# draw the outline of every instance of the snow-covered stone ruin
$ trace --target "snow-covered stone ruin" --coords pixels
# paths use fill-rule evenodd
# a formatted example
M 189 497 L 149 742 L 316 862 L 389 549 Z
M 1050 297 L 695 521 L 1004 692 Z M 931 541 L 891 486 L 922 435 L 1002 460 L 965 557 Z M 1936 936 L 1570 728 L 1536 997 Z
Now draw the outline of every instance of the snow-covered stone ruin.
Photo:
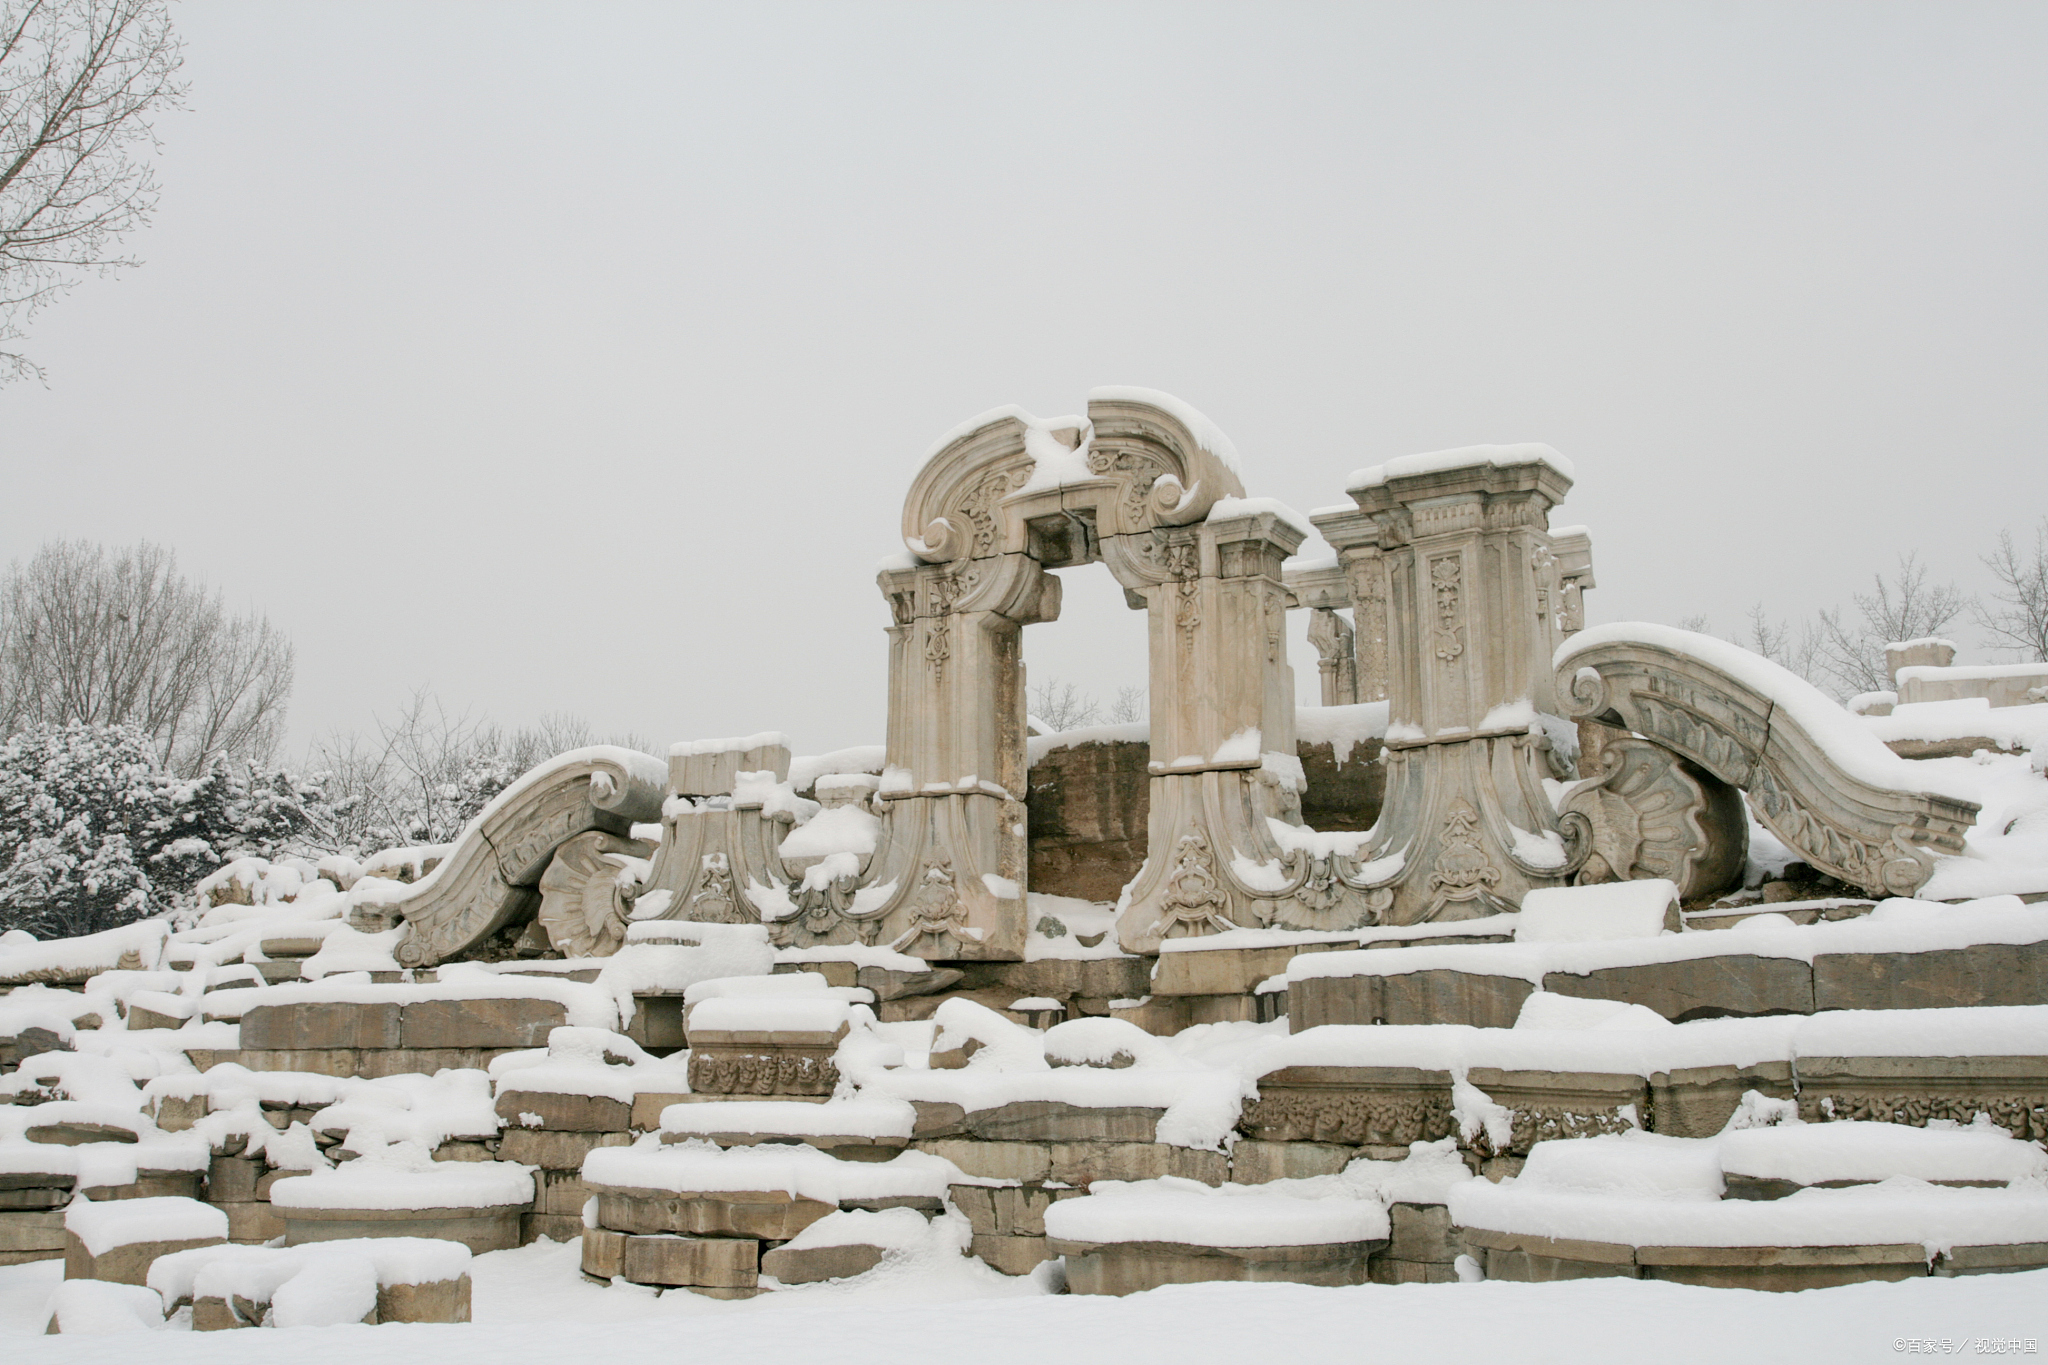
M 2042 669 L 1956 669 L 1937 642 L 1899 642 L 1896 689 L 1846 709 L 1771 661 L 1710 637 L 1648 624 L 1584 625 L 1591 536 L 1548 524 L 1574 474 L 1541 444 L 1415 455 L 1331 481 L 1345 500 L 1307 515 L 1249 493 L 1230 441 L 1190 406 L 1144 389 L 1102 389 L 1066 420 L 999 409 L 943 437 L 907 492 L 899 551 L 880 568 L 890 675 L 886 746 L 796 757 L 780 734 L 683 739 L 664 758 L 606 746 L 563 754 L 506 788 L 452 845 L 312 864 L 239 860 L 206 882 L 194 911 L 69 941 L 0 940 L 0 1263 L 64 1260 L 50 1330 L 470 1320 L 473 1260 L 545 1240 L 564 1249 L 548 1273 L 587 1294 L 795 1295 L 864 1277 L 1105 1296 L 1210 1280 L 1346 1285 L 1618 1277 L 1776 1290 L 2048 1268 L 2048 678 Z M 1061 612 L 1060 569 L 1104 563 L 1149 631 L 1149 723 L 1045 734 L 1026 711 L 1023 636 Z M 1285 645 L 1289 611 L 1311 612 L 1323 705 L 1298 708 Z M 1335 559 L 1293 558 L 1314 529 Z

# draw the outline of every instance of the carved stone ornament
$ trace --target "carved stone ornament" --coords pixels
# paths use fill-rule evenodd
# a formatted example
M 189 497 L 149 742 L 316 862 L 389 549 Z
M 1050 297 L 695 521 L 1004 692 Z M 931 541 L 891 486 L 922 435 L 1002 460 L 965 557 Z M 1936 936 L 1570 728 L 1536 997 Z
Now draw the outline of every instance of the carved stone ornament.
M 1653 637 L 1634 638 L 1625 626 L 1606 626 L 1574 638 L 1556 659 L 1558 687 L 1571 697 L 1572 714 L 1631 731 L 1747 793 L 1751 808 L 1770 831 L 1815 868 L 1877 896 L 1913 896 L 1932 874 L 1936 856 L 1963 852 L 1964 835 L 1980 809 L 1968 801 L 1915 788 L 1926 780 L 1872 738 L 1853 773 L 1839 764 L 1827 745 L 1800 724 L 1795 709 L 1710 661 L 1731 648 L 1719 640 L 1656 628 Z M 1776 687 L 1808 709 L 1835 705 L 1804 681 L 1760 661 L 1748 677 L 1774 677 Z M 1860 774 L 1883 769 L 1897 772 L 1898 786 L 1879 786 Z
M 693 1093 L 729 1095 L 831 1095 L 840 1077 L 831 1050 L 785 1048 L 733 1049 L 724 1048 L 696 1048 L 691 1051 L 688 1064 L 688 1082 Z
M 536 917 L 554 949 L 567 957 L 609 956 L 622 946 L 632 901 L 619 878 L 628 858 L 643 858 L 655 851 L 649 845 L 598 831 L 577 835 L 558 846 L 548 868 L 538 883 L 542 898 Z
M 1593 850 L 1577 879 L 1582 883 L 1658 878 L 1673 880 L 1683 902 L 1720 895 L 1739 880 L 1745 860 L 1748 828 L 1738 791 L 1669 750 L 1650 742 L 1609 730 L 1601 751 L 1601 772 L 1571 788 L 1560 809 L 1585 815 L 1593 832 Z
M 699 922 L 741 924 L 759 923 L 759 916 L 748 907 L 741 904 L 736 894 L 728 855 L 723 852 L 703 855 L 701 862 L 701 876 L 688 902 L 687 911 L 681 918 Z
M 1174 861 L 1166 879 L 1165 893 L 1160 902 L 1160 916 L 1153 929 L 1163 939 L 1226 931 L 1237 926 L 1224 916 L 1228 906 L 1217 872 L 1214 854 L 1206 836 L 1198 831 L 1179 838 Z
M 908 902 L 909 926 L 888 947 L 899 952 L 913 952 L 919 948 L 930 949 L 933 956 L 956 954 L 977 936 L 966 923 L 950 863 L 927 868 L 922 882 Z
M 395 950 L 396 959 L 406 967 L 432 966 L 470 951 L 536 903 L 536 887 L 563 843 L 591 831 L 626 838 L 633 824 L 659 820 L 668 771 L 659 759 L 622 748 L 602 746 L 573 751 L 534 769 L 491 803 L 464 831 L 446 861 L 389 906 L 401 916 L 408 931 Z

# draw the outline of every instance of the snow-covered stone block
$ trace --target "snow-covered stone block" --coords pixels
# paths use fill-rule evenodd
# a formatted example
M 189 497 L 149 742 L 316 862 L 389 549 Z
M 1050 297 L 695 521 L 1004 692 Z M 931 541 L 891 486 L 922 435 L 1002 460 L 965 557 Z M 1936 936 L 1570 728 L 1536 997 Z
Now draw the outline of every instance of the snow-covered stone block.
M 218 1209 L 192 1198 L 160 1197 L 101 1202 L 80 1199 L 64 1212 L 66 1280 L 101 1280 L 133 1285 L 144 1285 L 150 1265 L 160 1256 L 196 1247 L 223 1244 L 229 1232 L 228 1217 Z
M 160 1297 L 148 1289 L 132 1283 L 73 1278 L 59 1285 L 50 1300 L 46 1334 L 108 1334 L 161 1329 L 165 1317 Z
M 1580 886 L 1541 888 L 1527 892 L 1520 906 L 1521 919 L 1515 930 L 1516 942 L 1571 942 L 1648 937 L 1681 929 L 1678 889 L 1670 880 L 1658 878 Z

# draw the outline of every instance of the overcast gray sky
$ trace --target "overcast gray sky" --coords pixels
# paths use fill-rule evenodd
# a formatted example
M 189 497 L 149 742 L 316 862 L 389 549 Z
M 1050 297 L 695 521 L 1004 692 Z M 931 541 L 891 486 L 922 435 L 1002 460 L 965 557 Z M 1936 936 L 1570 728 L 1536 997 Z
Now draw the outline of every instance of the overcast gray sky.
M 2035 4 L 783 5 L 184 4 L 192 111 L 165 118 L 158 222 L 131 243 L 145 267 L 80 289 L 39 318 L 28 345 L 50 382 L 0 389 L 0 558 L 59 536 L 172 544 L 187 567 L 288 630 L 300 650 L 292 745 L 395 709 L 416 685 L 513 725 L 559 709 L 661 741 L 784 728 L 804 751 L 882 738 L 887 610 L 872 581 L 918 458 L 938 433 L 998 403 L 1072 413 L 1093 384 L 1143 384 L 1182 396 L 1233 436 L 1252 492 L 1311 508 L 1340 501 L 1348 472 L 1402 454 L 1489 441 L 1548 441 L 1576 462 L 1580 484 L 1556 521 L 1592 527 L 1598 578 L 1592 620 L 1708 618 L 1728 631 L 1759 598 L 1788 618 L 1843 601 L 1904 548 L 1971 588 L 1998 529 L 2026 535 L 2048 506 L 2048 9 Z M 1026 634 L 1029 665 L 1105 693 L 1143 678 L 1142 626 L 1100 566 L 1068 575 L 1066 619 Z M 1313 699 L 1313 655 L 1297 652 L 1298 694 Z

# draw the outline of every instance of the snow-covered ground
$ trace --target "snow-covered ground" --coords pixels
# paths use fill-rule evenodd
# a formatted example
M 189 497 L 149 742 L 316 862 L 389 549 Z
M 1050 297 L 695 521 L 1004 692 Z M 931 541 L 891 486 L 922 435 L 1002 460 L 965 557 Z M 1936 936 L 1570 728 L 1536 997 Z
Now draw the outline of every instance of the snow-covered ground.
M 607 1365 L 742 1360 L 891 1365 L 918 1358 L 967 1358 L 979 1365 L 1045 1365 L 1049 1361 L 1252 1365 L 1275 1361 L 1596 1363 L 1644 1358 L 1660 1365 L 1861 1362 L 1924 1354 L 2024 1356 L 2048 1339 L 2048 1271 L 1886 1283 L 1777 1294 L 1626 1280 L 1312 1288 L 1289 1284 L 1173 1286 L 1122 1299 L 1042 1294 L 1030 1280 L 1007 1280 L 962 1259 L 957 1275 L 916 1267 L 739 1302 L 585 1282 L 576 1271 L 576 1247 L 545 1242 L 476 1258 L 474 1323 L 204 1333 L 162 1332 L 143 1337 L 42 1336 L 45 1303 L 62 1274 L 59 1260 L 0 1269 L 0 1354 L 12 1361 L 233 1365 L 295 1358 L 311 1365 L 384 1365 L 394 1359 L 431 1360 L 437 1365 L 603 1361 Z

